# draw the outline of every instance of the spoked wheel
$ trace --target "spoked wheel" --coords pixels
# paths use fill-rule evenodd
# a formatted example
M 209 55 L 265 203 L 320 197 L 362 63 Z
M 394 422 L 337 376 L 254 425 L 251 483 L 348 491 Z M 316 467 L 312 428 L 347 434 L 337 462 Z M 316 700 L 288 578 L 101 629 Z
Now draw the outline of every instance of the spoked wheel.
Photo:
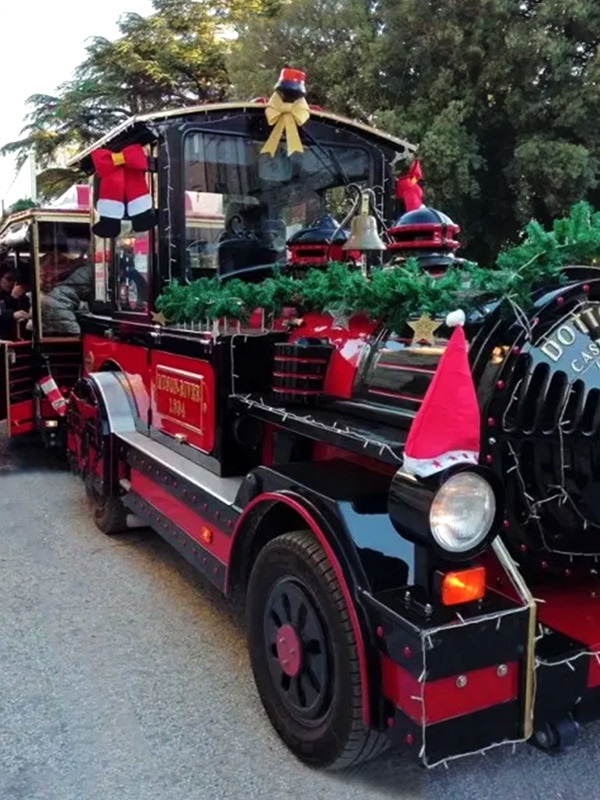
M 322 713 L 327 707 L 331 696 L 332 672 L 331 656 L 325 631 L 307 587 L 300 581 L 290 578 L 282 578 L 272 588 L 267 599 L 263 616 L 265 643 L 269 657 L 268 662 L 274 686 L 284 704 L 291 712 L 307 722 L 318 722 Z
M 320 545 L 307 530 L 282 535 L 269 543 L 260 553 L 253 567 L 248 586 L 247 608 L 250 655 L 257 689 L 272 724 L 291 751 L 304 762 L 315 767 L 338 769 L 353 766 L 382 752 L 387 740 L 380 734 L 365 727 L 362 720 L 362 694 L 356 641 L 346 605 L 333 569 Z

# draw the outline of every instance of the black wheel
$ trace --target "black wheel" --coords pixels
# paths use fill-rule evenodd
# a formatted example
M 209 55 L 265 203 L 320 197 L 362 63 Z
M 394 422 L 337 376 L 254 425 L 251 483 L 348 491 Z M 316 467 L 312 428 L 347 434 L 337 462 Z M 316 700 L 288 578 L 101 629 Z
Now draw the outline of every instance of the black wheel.
M 579 729 L 579 724 L 570 716 L 555 723 L 543 723 L 534 733 L 534 744 L 539 748 L 551 754 L 558 754 L 562 753 L 569 748 L 575 745 L 578 737 Z
M 86 476 L 85 483 L 87 495 L 91 503 L 94 522 L 101 532 L 107 535 L 112 535 L 124 532 L 127 528 L 127 519 L 128 511 L 118 497 L 104 495 L 102 491 L 95 485 L 94 481 Z
M 319 543 L 307 530 L 282 535 L 268 543 L 259 554 L 253 567 L 248 585 L 247 612 L 250 657 L 258 691 L 270 721 L 286 745 L 299 759 L 312 766 L 331 769 L 340 769 L 356 765 L 381 753 L 388 742 L 382 734 L 365 727 L 362 720 L 362 695 L 357 646 L 347 607 L 334 571 Z

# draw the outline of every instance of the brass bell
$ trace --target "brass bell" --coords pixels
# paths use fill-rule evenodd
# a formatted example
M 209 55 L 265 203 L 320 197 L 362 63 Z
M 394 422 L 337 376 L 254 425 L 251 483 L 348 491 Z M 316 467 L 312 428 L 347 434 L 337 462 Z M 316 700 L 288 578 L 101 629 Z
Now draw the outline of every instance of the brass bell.
M 364 213 L 354 217 L 351 221 L 351 228 L 350 237 L 344 245 L 342 249 L 346 251 L 380 251 L 386 249 L 386 245 L 380 237 L 379 234 L 375 217 Z

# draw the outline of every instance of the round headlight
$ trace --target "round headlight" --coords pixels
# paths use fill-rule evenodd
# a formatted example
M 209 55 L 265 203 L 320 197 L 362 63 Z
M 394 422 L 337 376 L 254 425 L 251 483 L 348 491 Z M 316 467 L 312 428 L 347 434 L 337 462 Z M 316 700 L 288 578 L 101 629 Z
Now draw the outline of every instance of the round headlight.
M 489 532 L 496 514 L 496 497 L 491 485 L 476 472 L 461 472 L 450 477 L 440 488 L 434 498 L 430 508 L 430 530 L 437 544 L 445 550 L 452 553 L 459 553 L 471 551 L 483 541 Z

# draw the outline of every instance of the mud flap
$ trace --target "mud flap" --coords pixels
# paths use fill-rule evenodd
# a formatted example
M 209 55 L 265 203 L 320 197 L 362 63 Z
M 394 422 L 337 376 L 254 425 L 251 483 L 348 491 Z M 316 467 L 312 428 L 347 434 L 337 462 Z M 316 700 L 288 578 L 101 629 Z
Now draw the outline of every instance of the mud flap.
M 34 388 L 34 356 L 31 341 L 7 342 L 0 342 L 0 420 L 7 420 L 7 432 L 11 437 L 30 432 L 35 429 Z

